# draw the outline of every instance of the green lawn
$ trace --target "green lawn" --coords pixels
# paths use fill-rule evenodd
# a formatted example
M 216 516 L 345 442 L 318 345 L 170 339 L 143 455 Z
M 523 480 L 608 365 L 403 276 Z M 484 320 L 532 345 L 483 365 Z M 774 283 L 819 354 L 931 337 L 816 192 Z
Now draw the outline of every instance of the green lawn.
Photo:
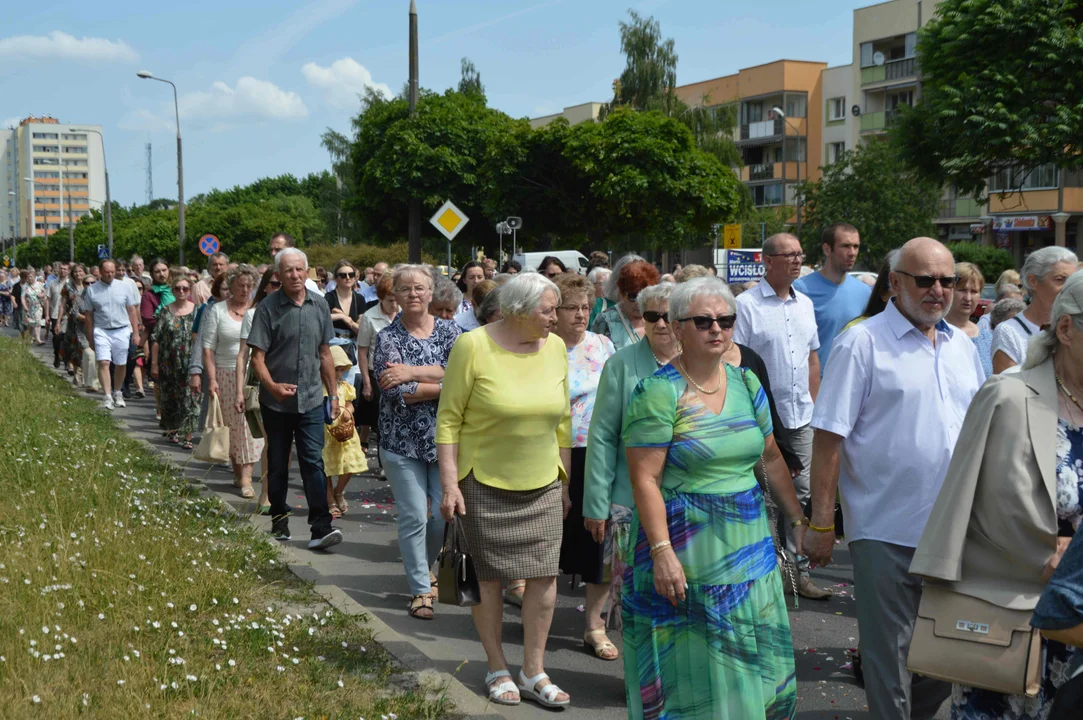
M 396 670 L 362 620 L 333 610 L 281 565 L 274 545 L 246 524 L 234 521 L 217 501 L 201 497 L 153 453 L 121 433 L 93 401 L 78 396 L 15 341 L 0 336 L 0 717 L 9 718 L 301 718 L 439 718 L 449 711 L 443 700 L 401 690 L 387 681 Z

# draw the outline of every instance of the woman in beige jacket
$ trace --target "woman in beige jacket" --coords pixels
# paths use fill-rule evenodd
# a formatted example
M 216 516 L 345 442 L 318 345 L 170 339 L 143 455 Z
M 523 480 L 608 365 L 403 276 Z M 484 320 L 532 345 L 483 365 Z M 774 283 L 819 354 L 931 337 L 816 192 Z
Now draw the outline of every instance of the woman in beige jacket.
M 992 376 L 974 397 L 961 431 L 947 476 L 918 546 L 910 571 L 935 580 L 948 581 L 953 590 L 1009 609 L 1033 609 L 1083 515 L 1080 498 L 1083 493 L 1083 272 L 1070 277 L 1052 305 L 1052 326 L 1032 339 L 1024 368 L 1019 374 Z M 1034 699 L 956 685 L 952 697 L 952 720 L 1028 720 L 1046 717 L 1075 650 L 1053 641 L 1043 641 L 1045 649 L 1041 688 Z

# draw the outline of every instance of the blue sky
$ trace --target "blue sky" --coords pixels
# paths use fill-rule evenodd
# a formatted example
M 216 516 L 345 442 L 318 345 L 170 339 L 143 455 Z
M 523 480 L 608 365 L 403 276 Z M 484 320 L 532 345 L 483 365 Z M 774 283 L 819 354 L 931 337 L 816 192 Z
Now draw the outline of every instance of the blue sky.
M 29 114 L 50 114 L 66 122 L 101 123 L 105 137 L 113 198 L 125 205 L 145 201 L 145 142 L 152 142 L 154 196 L 176 198 L 175 128 L 170 86 L 136 78 L 142 68 L 178 84 L 184 149 L 186 196 L 288 172 L 299 176 L 330 166 L 318 136 L 327 126 L 349 134 L 349 120 L 358 110 L 357 94 L 366 84 L 398 91 L 407 79 L 407 0 L 244 0 L 187 0 L 176 3 L 56 0 L 18 5 L 19 13 L 5 12 L 0 27 L 0 127 Z M 731 73 L 738 69 L 782 58 L 825 61 L 833 66 L 850 62 L 853 9 L 870 3 L 857 0 L 772 0 L 746 3 L 693 0 L 419 0 L 421 86 L 441 90 L 457 84 L 462 56 L 470 57 L 480 71 L 490 105 L 519 118 L 544 115 L 578 103 L 609 100 L 612 82 L 623 68 L 617 25 L 630 7 L 660 20 L 664 35 L 676 39 L 679 83 L 684 84 Z

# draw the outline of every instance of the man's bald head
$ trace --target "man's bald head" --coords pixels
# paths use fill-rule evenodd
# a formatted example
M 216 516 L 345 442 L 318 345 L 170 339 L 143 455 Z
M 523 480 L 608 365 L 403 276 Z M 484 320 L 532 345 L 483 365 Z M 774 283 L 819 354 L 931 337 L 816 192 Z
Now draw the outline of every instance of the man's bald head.
M 951 264 L 954 273 L 954 259 L 950 251 L 943 243 L 935 239 L 927 237 L 917 237 L 906 242 L 892 258 L 890 269 L 894 271 L 902 270 L 906 271 L 916 263 L 923 263 L 932 260 L 946 261 Z
M 953 301 L 955 270 L 954 257 L 944 244 L 929 237 L 918 237 L 906 242 L 892 259 L 889 279 L 896 296 L 896 308 L 916 326 L 923 331 L 931 329 L 946 315 Z

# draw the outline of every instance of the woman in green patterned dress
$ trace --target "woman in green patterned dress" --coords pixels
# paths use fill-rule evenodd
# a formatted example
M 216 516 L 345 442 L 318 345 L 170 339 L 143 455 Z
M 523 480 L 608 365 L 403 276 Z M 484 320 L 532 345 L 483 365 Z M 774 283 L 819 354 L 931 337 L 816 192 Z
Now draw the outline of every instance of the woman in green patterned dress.
M 197 426 L 199 414 L 199 403 L 195 395 L 188 387 L 188 370 L 193 344 L 192 330 L 195 305 L 190 299 L 191 281 L 184 273 L 173 273 L 170 284 L 176 299 L 159 312 L 151 340 L 152 346 L 151 374 L 158 386 L 161 412 L 160 427 L 166 431 L 169 441 L 175 444 L 180 443 L 183 449 L 189 450 L 193 449 L 192 436 Z
M 670 314 L 684 351 L 637 386 L 626 413 L 623 435 L 636 505 L 622 599 L 625 670 L 629 717 L 692 720 L 790 720 L 796 715 L 796 684 L 793 649 L 781 579 L 763 497 L 753 471 L 763 456 L 773 497 L 796 530 L 799 545 L 807 524 L 787 469 L 775 442 L 767 398 L 755 374 L 721 361 L 735 318 L 735 300 L 725 284 L 716 278 L 701 278 L 678 285 L 670 298 Z

